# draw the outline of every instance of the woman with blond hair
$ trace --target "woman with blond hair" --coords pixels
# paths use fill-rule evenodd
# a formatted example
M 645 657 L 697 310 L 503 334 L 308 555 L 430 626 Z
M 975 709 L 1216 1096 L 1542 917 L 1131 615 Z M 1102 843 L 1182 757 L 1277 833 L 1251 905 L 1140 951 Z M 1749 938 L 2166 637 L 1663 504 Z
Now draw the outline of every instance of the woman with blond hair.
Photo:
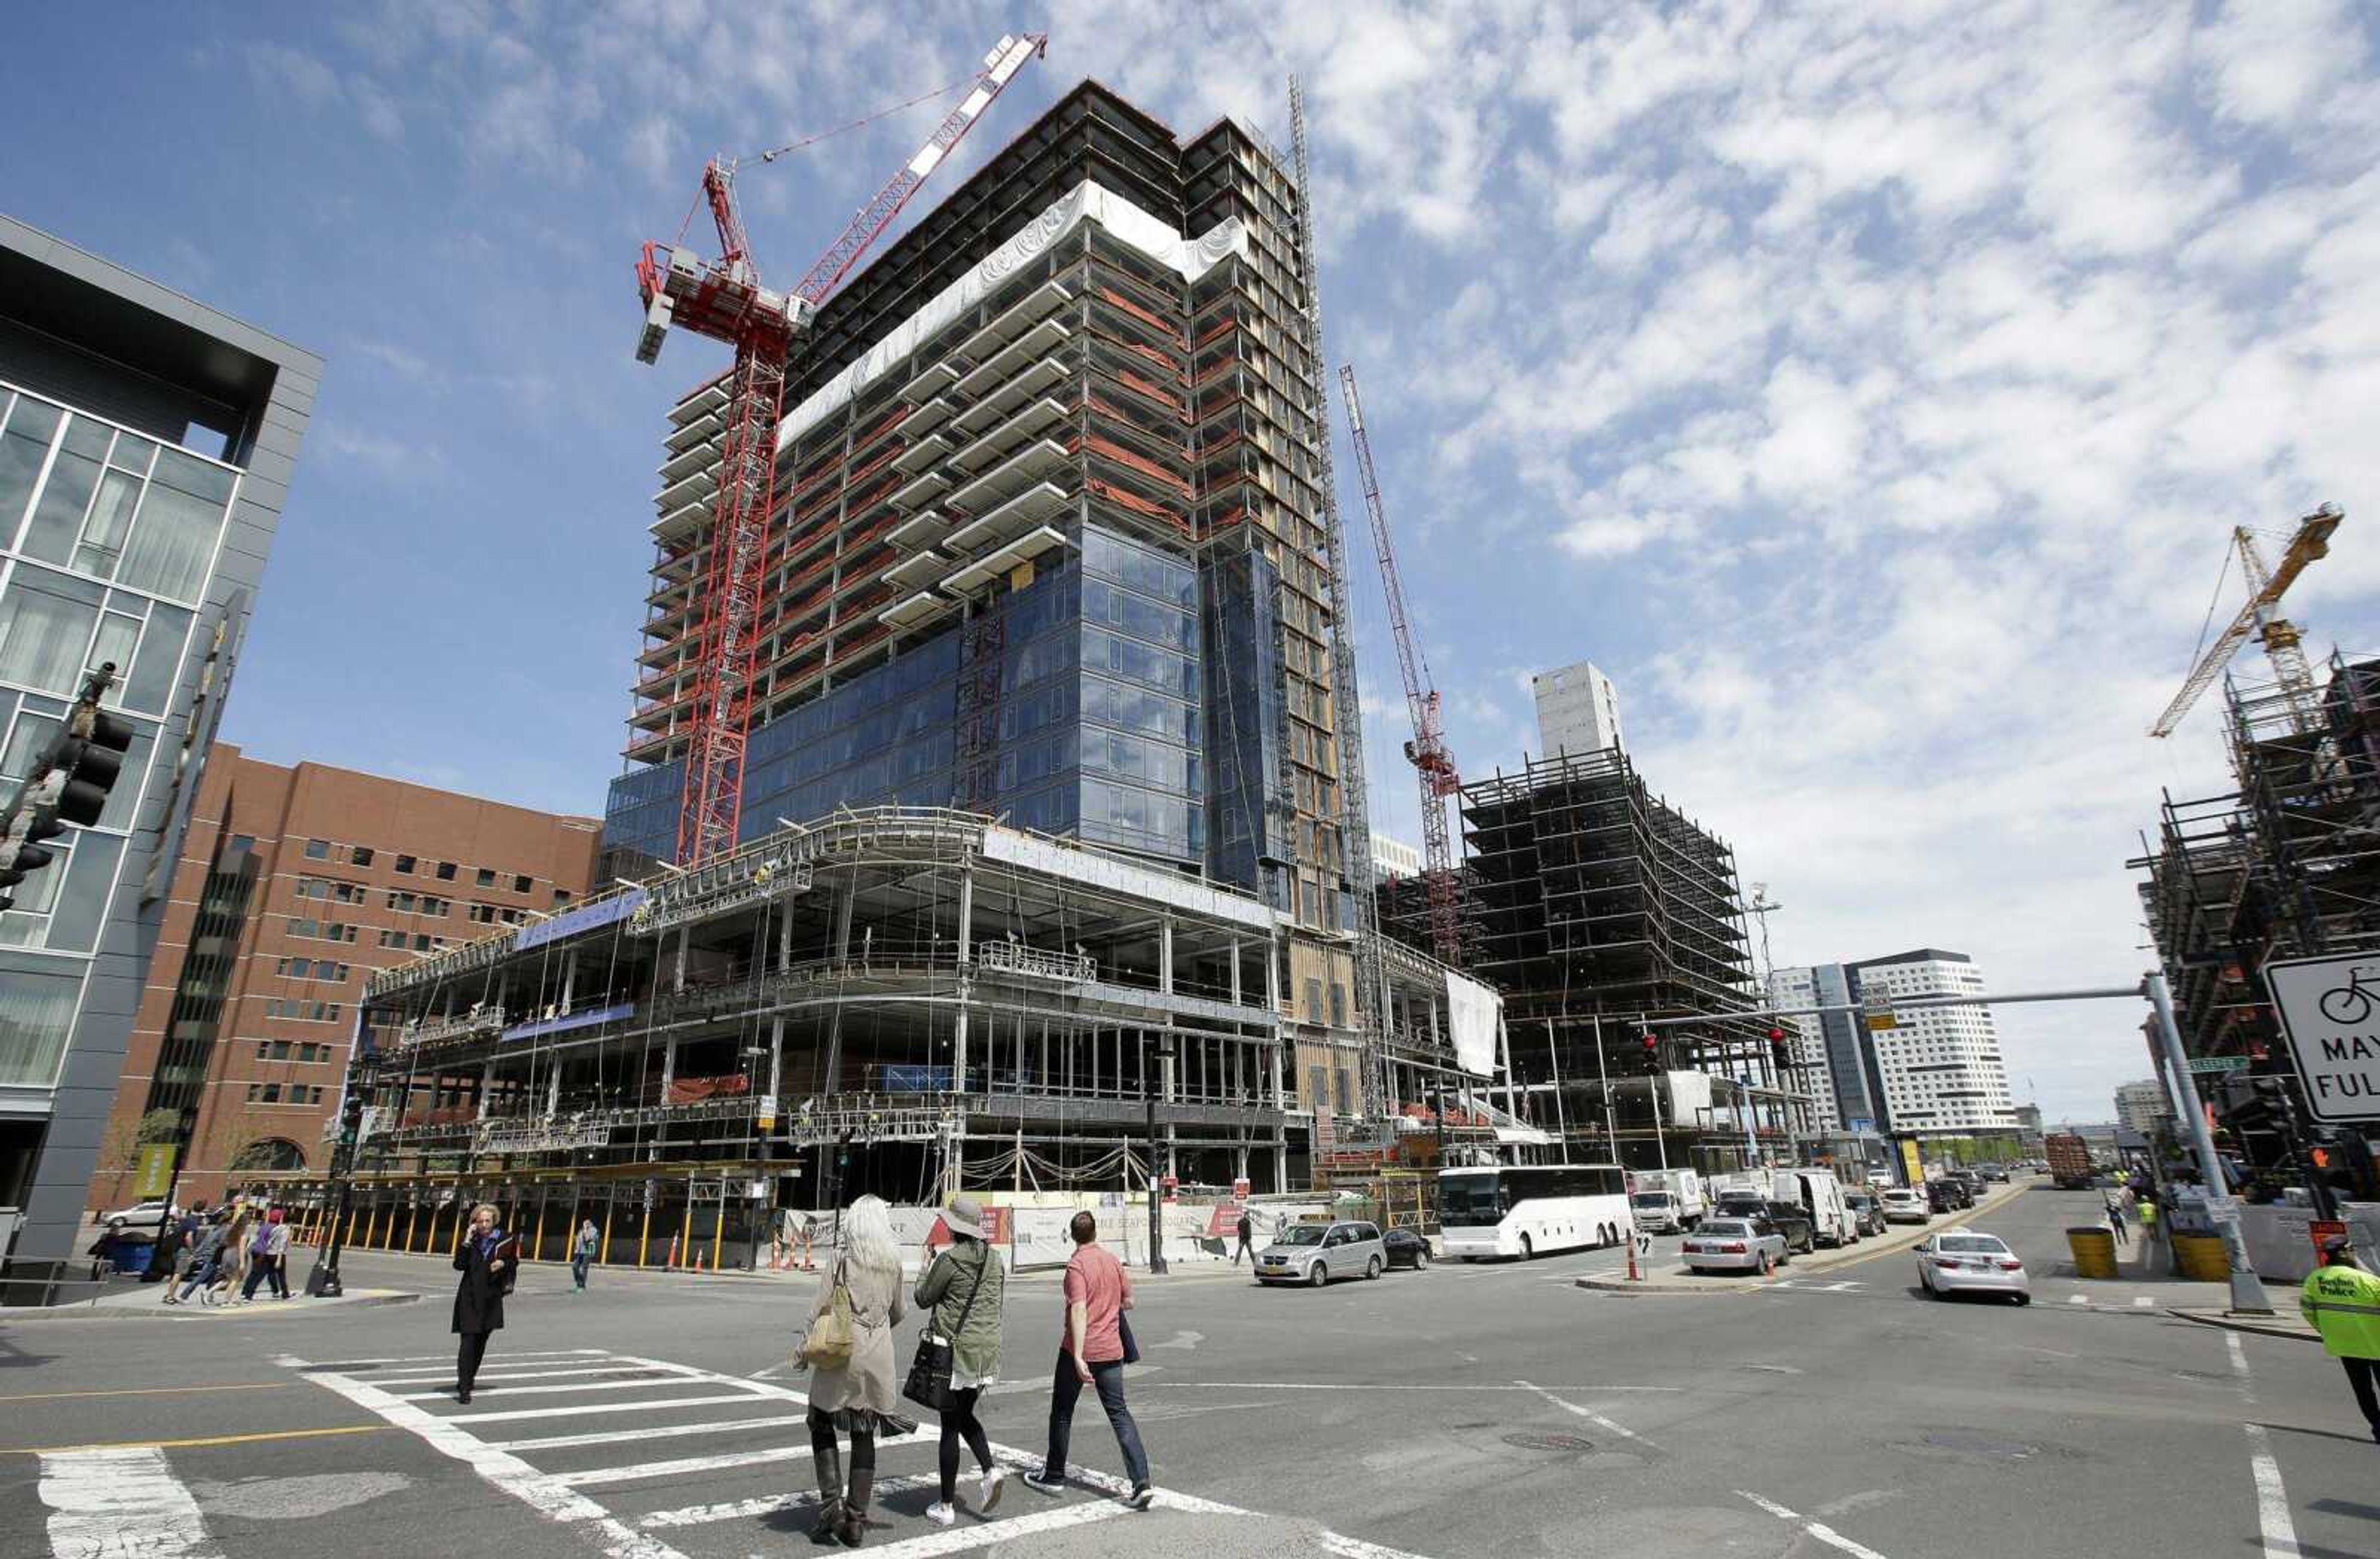
M 506 1237 L 498 1227 L 498 1212 L 492 1204 L 481 1203 L 473 1208 L 469 1227 L 459 1241 L 453 1258 L 453 1268 L 461 1274 L 452 1313 L 452 1332 L 459 1336 L 456 1391 L 458 1403 L 468 1404 L 490 1334 L 504 1326 L 504 1299 L 514 1285 L 517 1241 Z
M 814 1542 L 856 1547 L 863 1541 L 875 1469 L 875 1443 L 879 1433 L 904 1434 L 916 1426 L 893 1412 L 899 1395 L 892 1333 L 904 1316 L 902 1266 L 886 1204 L 874 1195 L 862 1195 L 843 1218 L 842 1255 L 823 1274 L 809 1317 L 813 1326 L 831 1309 L 838 1285 L 847 1293 L 852 1324 L 849 1358 L 839 1362 L 813 1361 L 808 1418 L 822 1512 L 809 1535 Z M 845 1484 L 837 1432 L 850 1437 L 849 1482 Z

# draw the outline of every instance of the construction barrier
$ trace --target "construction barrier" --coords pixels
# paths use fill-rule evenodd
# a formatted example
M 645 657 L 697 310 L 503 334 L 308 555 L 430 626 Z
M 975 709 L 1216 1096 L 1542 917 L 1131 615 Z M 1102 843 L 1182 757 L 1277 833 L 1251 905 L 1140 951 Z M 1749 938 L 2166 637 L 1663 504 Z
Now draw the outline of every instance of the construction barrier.
M 2119 1273 L 2112 1231 L 2104 1226 L 2070 1227 L 2066 1232 L 2078 1277 L 2092 1279 L 2117 1279 Z
M 2229 1254 L 2225 1242 L 2220 1236 L 2176 1234 L 2173 1237 L 2175 1255 L 2181 1277 L 2192 1281 L 2228 1282 L 2230 1271 Z

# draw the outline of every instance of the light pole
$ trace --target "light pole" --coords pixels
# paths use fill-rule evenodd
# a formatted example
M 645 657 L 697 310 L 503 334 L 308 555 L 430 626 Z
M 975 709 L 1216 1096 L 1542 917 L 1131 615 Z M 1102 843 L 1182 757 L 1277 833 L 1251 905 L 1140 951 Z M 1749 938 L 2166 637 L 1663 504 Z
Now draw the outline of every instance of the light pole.
M 1148 1270 L 1154 1274 L 1167 1273 L 1168 1265 L 1162 1248 L 1161 1180 L 1160 1172 L 1156 1081 L 1145 1063 L 1142 1079 L 1146 1111 L 1146 1123 L 1148 1150 L 1147 1177 L 1148 1199 Z M 1174 1054 L 1173 1037 L 1170 1034 L 1159 1036 L 1154 1057 L 1160 1068 L 1169 1067 Z
M 2244 1240 L 2204 1108 L 2201 1103 L 2176 1024 L 2169 987 L 2163 969 L 2150 970 L 2143 984 L 2155 1010 L 2158 1039 L 2165 1056 L 2168 1078 L 2178 1096 L 2174 1101 L 2180 1119 L 2187 1123 L 2199 1163 L 2210 1215 L 2227 1246 L 2229 1261 L 2230 1309 L 2240 1312 L 2272 1314 L 2272 1306 L 2246 1254 Z
M 361 1150 L 361 1125 L 365 1103 L 376 1082 L 379 1056 L 376 1049 L 358 1054 L 355 1072 L 342 1104 L 340 1136 L 331 1172 L 338 1187 L 329 1236 L 306 1281 L 305 1291 L 309 1297 L 339 1297 L 344 1292 L 338 1266 L 350 1206 L 354 1170 Z

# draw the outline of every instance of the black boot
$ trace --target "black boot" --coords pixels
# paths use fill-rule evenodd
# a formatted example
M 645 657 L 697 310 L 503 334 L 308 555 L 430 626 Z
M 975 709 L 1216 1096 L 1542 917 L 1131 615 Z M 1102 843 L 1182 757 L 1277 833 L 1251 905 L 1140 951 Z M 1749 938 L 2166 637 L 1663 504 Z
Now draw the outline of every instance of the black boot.
M 852 1471 L 848 1494 L 844 1502 L 835 1531 L 836 1536 L 846 1548 L 858 1548 L 864 1541 L 867 1511 L 872 1491 L 873 1469 L 856 1468 Z
M 813 1543 L 830 1546 L 837 1541 L 837 1529 L 842 1511 L 843 1475 L 839 1445 L 831 1445 L 823 1449 L 814 1448 L 814 1461 L 820 1508 L 819 1517 L 808 1534 Z

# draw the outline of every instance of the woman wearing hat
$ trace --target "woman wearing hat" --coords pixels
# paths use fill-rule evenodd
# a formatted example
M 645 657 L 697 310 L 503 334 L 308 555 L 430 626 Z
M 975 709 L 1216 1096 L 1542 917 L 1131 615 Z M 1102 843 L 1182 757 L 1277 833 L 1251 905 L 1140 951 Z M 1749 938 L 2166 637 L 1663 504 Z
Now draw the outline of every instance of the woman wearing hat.
M 913 1294 L 933 1334 L 952 1343 L 952 1370 L 947 1404 L 940 1409 L 940 1498 L 926 1513 L 929 1520 L 947 1527 L 954 1521 L 960 1443 L 963 1439 L 980 1469 L 975 1510 L 979 1516 L 990 1513 L 1000 1498 L 1005 1474 L 992 1457 L 988 1439 L 974 1411 L 983 1388 L 994 1382 L 1000 1352 L 1004 1284 L 1004 1266 L 985 1237 L 982 1207 L 977 1199 L 961 1195 L 942 1212 L 942 1222 L 953 1236 L 951 1245 L 929 1265 Z

